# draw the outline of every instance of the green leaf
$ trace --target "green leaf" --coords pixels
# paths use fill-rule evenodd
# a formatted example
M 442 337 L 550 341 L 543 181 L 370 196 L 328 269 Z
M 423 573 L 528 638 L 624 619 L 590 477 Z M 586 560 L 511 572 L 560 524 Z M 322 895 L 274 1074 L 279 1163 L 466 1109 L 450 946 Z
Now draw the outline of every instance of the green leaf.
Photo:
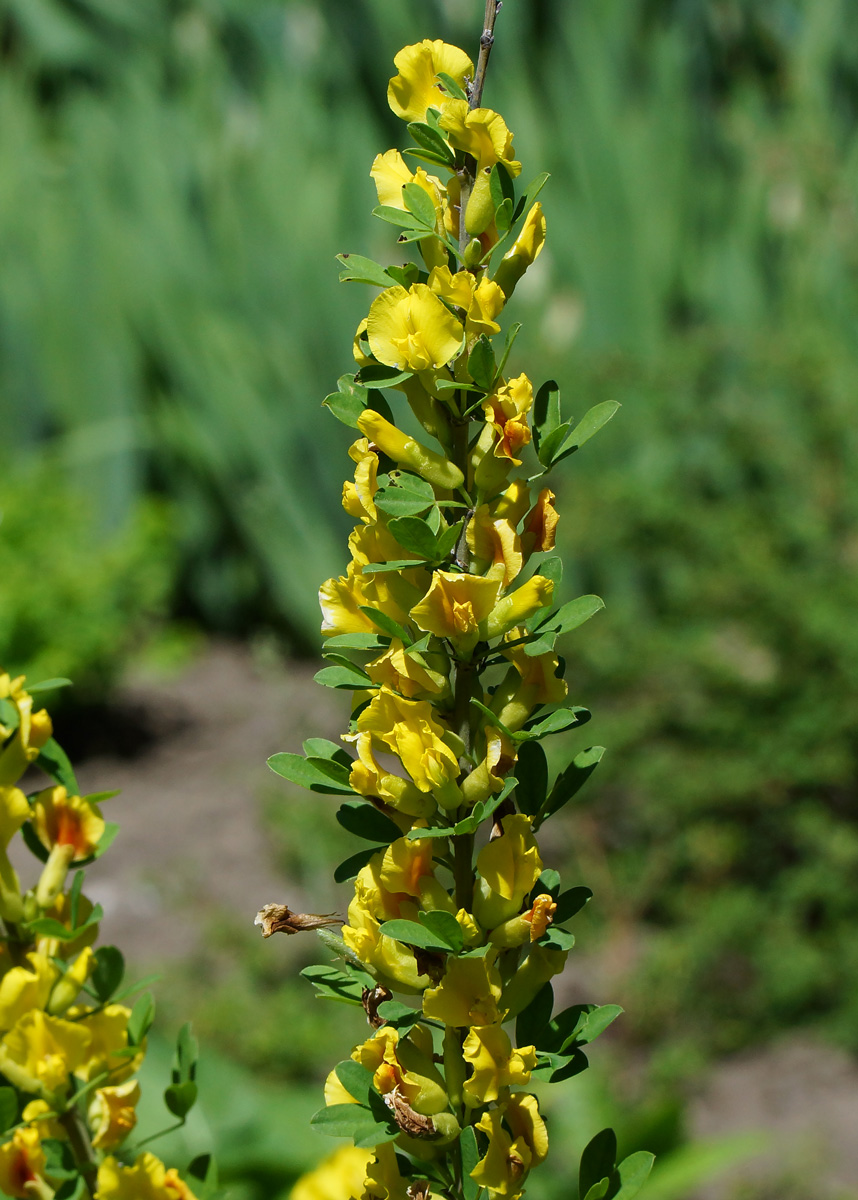
M 559 426 L 543 436 L 536 446 L 538 459 L 546 471 L 552 466 L 561 445 L 567 437 L 571 426 L 569 422 L 565 422 Z
M 359 383 L 355 383 L 356 375 L 343 375 L 338 381 L 338 391 L 327 396 L 322 403 L 343 423 L 351 428 L 358 429 L 357 419 L 367 406 L 367 390 Z
M 70 941 L 76 938 L 83 932 L 97 925 L 104 916 L 102 906 L 96 904 L 86 922 L 74 929 L 69 929 L 60 922 L 53 918 L 39 918 L 28 923 L 26 927 L 33 934 L 63 941 Z
M 606 1178 L 610 1178 L 615 1168 L 617 1149 L 616 1137 L 612 1129 L 605 1129 L 596 1135 L 588 1144 L 582 1154 L 579 1171 L 579 1194 L 584 1197 L 592 1187 Z
M 467 1125 L 462 1131 L 460 1137 L 460 1148 L 462 1164 L 462 1182 L 463 1200 L 476 1200 L 481 1190 L 480 1185 L 470 1176 L 481 1158 L 474 1126 Z
M 595 746 L 586 749 L 577 754 L 570 765 L 558 776 L 548 797 L 541 819 L 542 820 L 555 813 L 577 794 L 589 778 L 601 760 L 605 752 L 605 747 Z
M 439 154 L 421 147 L 407 147 L 402 150 L 402 155 L 409 155 L 423 162 L 429 163 L 434 166 L 441 166 L 446 168 L 450 166 L 448 159 Z
M 193 1178 L 204 1185 L 207 1190 L 218 1187 L 218 1173 L 215 1158 L 210 1152 L 196 1156 L 189 1164 L 186 1172 Z
M 519 200 L 514 213 L 514 222 L 526 213 L 538 197 L 551 175 L 546 172 L 539 175 L 528 185 L 526 190 Z
M 454 78 L 448 74 L 443 72 L 438 72 L 437 77 L 446 92 L 451 96 L 463 100 L 468 100 L 467 94 Z
M 54 738 L 49 738 L 41 750 L 36 760 L 36 765 L 49 775 L 58 783 L 65 787 L 69 795 L 80 795 L 79 786 L 69 758 L 59 745 Z
M 422 560 L 416 559 L 406 559 L 404 560 L 395 560 L 383 563 L 376 563 L 364 565 L 361 569 L 362 575 L 370 575 L 394 572 L 398 572 L 423 565 Z
M 424 519 L 416 516 L 406 516 L 393 519 L 388 523 L 389 531 L 401 546 L 427 560 L 433 560 L 437 555 L 436 547 L 437 537 Z
M 519 749 L 515 772 L 519 784 L 516 799 L 519 810 L 526 815 L 535 816 L 546 800 L 548 785 L 548 765 L 544 750 L 537 741 L 526 741 Z
M 338 1137 L 351 1137 L 358 1148 L 371 1147 L 393 1139 L 401 1132 L 392 1121 L 386 1124 L 380 1123 L 370 1109 L 362 1105 L 349 1103 L 328 1106 L 320 1110 L 311 1117 L 311 1124 L 327 1135 Z
M 123 955 L 117 947 L 110 945 L 101 946 L 95 953 L 93 970 L 90 978 L 90 982 L 100 1003 L 104 1004 L 111 998 L 122 982 L 125 970 L 125 964 Z
M 421 1019 L 421 1010 L 408 1007 L 399 1001 L 389 1000 L 381 1003 L 377 1008 L 378 1015 L 382 1017 L 386 1023 L 398 1029 L 403 1034 Z
M 641 1191 L 652 1169 L 655 1159 L 654 1155 L 645 1151 L 639 1151 L 624 1159 L 617 1168 L 616 1172 L 620 1183 L 619 1190 L 611 1193 L 611 1200 L 630 1200 Z
M 447 558 L 452 552 L 460 539 L 464 520 L 460 520 L 446 529 L 438 535 L 436 546 L 436 559 L 442 559 Z
M 583 886 L 576 886 L 560 894 L 556 900 L 557 908 L 554 914 L 554 924 L 559 925 L 570 919 L 588 903 L 593 894 L 590 888 Z
M 422 149 L 427 150 L 440 162 L 446 164 L 453 164 L 454 156 L 447 143 L 439 131 L 431 125 L 420 122 L 412 122 L 407 125 L 408 132 L 414 140 Z
M 77 870 L 74 875 L 69 893 L 69 899 L 70 927 L 75 930 L 78 925 L 78 919 L 80 900 L 85 876 L 85 872 L 81 870 Z
M 430 231 L 434 231 L 437 223 L 437 216 L 434 202 L 427 192 L 417 183 L 412 182 L 405 184 L 402 188 L 403 201 L 407 209 L 414 217 L 418 221 Z
M 381 652 L 387 649 L 389 645 L 388 640 L 375 634 L 369 633 L 352 633 L 350 634 L 335 635 L 326 639 L 325 646 L 338 649 Z
M 29 694 L 34 695 L 44 692 L 57 690 L 68 687 L 73 686 L 71 680 L 66 678 L 59 677 L 53 678 L 34 684 L 28 684 L 26 689 Z
M 372 214 L 389 223 L 410 231 L 415 231 L 419 237 L 427 236 L 427 229 L 424 223 L 410 211 L 390 206 L 381 205 L 372 210 Z
M 376 388 L 392 387 L 406 380 L 412 376 L 413 372 L 400 370 L 381 364 L 371 364 L 361 368 L 358 377 L 361 383 Z M 392 412 L 385 402 L 384 408 L 379 406 L 377 410 L 388 419 L 392 421 Z
M 153 1022 L 155 1011 L 155 1002 L 153 996 L 147 992 L 138 998 L 133 1007 L 127 1025 L 127 1037 L 128 1045 L 135 1047 L 141 1045 Z
M 370 1094 L 373 1088 L 373 1074 L 355 1060 L 349 1059 L 337 1063 L 334 1069 L 338 1079 L 349 1093 L 359 1104 L 368 1105 Z
M 177 1043 L 172 1072 L 172 1082 L 179 1083 L 195 1080 L 196 1068 L 199 1056 L 199 1047 L 197 1041 L 192 1034 L 190 1022 L 186 1022 L 181 1028 L 177 1037 Z
M 353 789 L 346 784 L 334 780 L 329 771 L 331 760 L 316 759 L 312 762 L 301 755 L 289 753 L 278 753 L 268 759 L 268 765 L 272 771 L 296 785 L 318 793 L 337 795 L 354 795 Z
M 421 911 L 418 916 L 418 921 L 423 925 L 440 940 L 446 943 L 454 953 L 459 953 L 463 948 L 463 934 L 459 923 L 451 913 L 439 910 L 425 912 Z
M 510 199 L 505 199 L 501 205 L 496 209 L 495 216 L 495 223 L 497 228 L 500 233 L 504 233 L 510 229 L 513 221 L 513 201 Z
M 552 1015 L 554 1000 L 553 989 L 551 983 L 545 983 L 531 1002 L 516 1018 L 515 1033 L 517 1046 L 535 1045 L 541 1047 L 541 1035 L 548 1026 Z
M 165 1089 L 164 1096 L 164 1102 L 169 1111 L 180 1120 L 184 1120 L 196 1102 L 198 1091 L 196 1083 L 189 1081 L 181 1083 L 172 1084 Z
M 0 1090 L 0 1133 L 4 1133 L 17 1123 L 18 1104 L 17 1093 L 12 1087 L 2 1086 Z
M 605 608 L 604 600 L 595 595 L 584 595 L 566 603 L 561 608 L 541 622 L 537 628 L 538 633 L 550 630 L 554 632 L 559 636 L 578 628 L 598 612 Z
M 606 1194 L 610 1185 L 610 1179 L 606 1177 L 590 1188 L 584 1200 L 601 1200 Z
M 468 358 L 468 372 L 476 384 L 485 392 L 490 392 L 495 378 L 497 368 L 493 348 L 489 339 L 485 334 L 481 334 L 475 343 Z
M 436 496 L 432 485 L 418 476 L 404 472 L 398 473 L 392 472 L 388 477 L 390 482 L 389 486 L 382 487 L 375 494 L 374 501 L 377 507 L 389 515 L 395 517 L 418 516 L 435 504 Z
M 604 1032 L 624 1011 L 622 1007 L 610 1004 L 596 1007 L 584 1018 L 575 1040 L 588 1045 Z
M 346 882 L 356 877 L 360 870 L 368 863 L 376 852 L 386 850 L 386 844 L 359 851 L 342 862 L 334 870 L 334 881 L 338 883 Z
M 408 262 L 400 266 L 391 266 L 387 268 L 388 272 L 396 283 L 408 290 L 413 283 L 418 282 L 426 282 L 428 275 L 426 272 L 421 272 L 417 264 L 412 262 Z
M 394 919 L 381 924 L 380 931 L 383 935 L 413 946 L 426 950 L 445 953 L 457 953 L 461 948 L 461 941 L 457 949 L 443 936 L 433 929 L 422 923 L 401 919 Z M 421 917 L 428 914 L 420 913 Z
M 541 442 L 561 426 L 560 387 L 554 379 L 547 381 L 540 387 L 534 400 L 532 424 L 534 442 L 538 452 Z
M 381 610 L 370 606 L 359 606 L 359 610 L 363 613 L 384 633 L 391 637 L 401 640 L 404 645 L 410 645 L 413 640 L 405 629 L 401 626 L 391 617 Z
M 514 343 L 522 327 L 522 323 L 514 323 L 509 329 L 507 333 L 502 357 L 497 369 L 497 375 L 502 375 L 512 349 Z
M 575 936 L 570 932 L 551 925 L 543 936 L 539 940 L 539 944 L 546 948 L 564 951 L 571 950 L 575 943 Z
M 324 738 L 310 738 L 305 740 L 302 747 L 306 756 L 314 759 L 319 758 L 338 763 L 350 771 L 353 761 L 341 745 Z
M 384 268 L 372 260 L 359 255 L 344 253 L 335 257 L 343 266 L 338 278 L 342 282 L 359 282 L 383 288 L 387 288 L 394 285 L 394 280 L 389 276 Z
M 375 843 L 389 843 L 401 837 L 403 832 L 391 820 L 371 804 L 360 802 L 347 802 L 340 807 L 335 817 L 341 826 L 356 836 Z
M 547 716 L 513 735 L 514 740 L 540 739 L 553 733 L 563 732 L 568 729 L 576 728 L 588 722 L 591 718 L 591 712 L 582 706 L 556 709 Z
M 320 685 L 337 689 L 361 690 L 376 687 L 363 670 L 354 664 L 348 666 L 340 665 L 323 668 L 315 674 L 314 679 Z
M 372 986 L 373 982 L 370 976 L 352 971 L 342 971 L 335 967 L 323 965 L 313 965 L 303 969 L 300 974 L 314 985 L 317 998 L 326 998 L 353 1004 L 362 1004 L 362 993 L 365 986 Z
M 549 461 L 552 467 L 576 451 L 601 429 L 613 417 L 620 407 L 619 403 L 615 401 L 607 401 L 595 406 L 588 411 L 559 449 Z

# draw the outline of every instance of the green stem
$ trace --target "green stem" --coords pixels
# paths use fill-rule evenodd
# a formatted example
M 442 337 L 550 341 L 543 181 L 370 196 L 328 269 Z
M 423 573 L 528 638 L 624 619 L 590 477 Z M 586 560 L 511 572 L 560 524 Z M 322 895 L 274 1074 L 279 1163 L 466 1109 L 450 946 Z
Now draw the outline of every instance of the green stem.
M 85 1184 L 87 1197 L 92 1200 L 97 1188 L 97 1164 L 94 1157 L 88 1133 L 80 1114 L 73 1106 L 57 1118 L 58 1122 L 66 1132 L 75 1162 Z
M 483 32 L 480 39 L 480 51 L 474 80 L 469 90 L 469 105 L 472 110 L 480 107 L 488 62 L 494 42 L 494 28 L 497 17 L 502 5 L 498 0 L 486 0 L 486 5 Z

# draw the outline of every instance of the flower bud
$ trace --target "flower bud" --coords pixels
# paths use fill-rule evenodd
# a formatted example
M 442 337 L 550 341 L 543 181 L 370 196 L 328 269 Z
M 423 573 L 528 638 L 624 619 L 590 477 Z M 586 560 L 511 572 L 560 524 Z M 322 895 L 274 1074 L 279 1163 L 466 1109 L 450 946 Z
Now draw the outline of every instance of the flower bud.
M 481 241 L 478 237 L 474 237 L 469 243 L 464 252 L 464 263 L 467 269 L 472 270 L 479 266 L 481 260 L 484 252 Z
M 409 468 L 433 485 L 443 488 L 458 489 L 464 482 L 464 474 L 452 462 L 404 434 L 382 416 L 371 409 L 365 409 L 357 419 L 359 429 L 386 454 L 400 465 Z
M 490 185 L 491 167 L 484 167 L 476 176 L 466 209 L 465 218 L 465 227 L 468 234 L 474 239 L 484 232 L 494 221 L 495 211 Z

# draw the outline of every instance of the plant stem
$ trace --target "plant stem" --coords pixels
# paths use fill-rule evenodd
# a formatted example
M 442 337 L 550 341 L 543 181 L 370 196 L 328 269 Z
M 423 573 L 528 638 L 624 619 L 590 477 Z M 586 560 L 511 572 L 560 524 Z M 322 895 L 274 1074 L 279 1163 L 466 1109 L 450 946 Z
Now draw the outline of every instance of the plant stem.
M 469 89 L 469 105 L 472 110 L 480 107 L 485 81 L 485 77 L 489 59 L 494 42 L 494 28 L 497 16 L 502 6 L 502 0 L 486 0 L 486 6 L 483 32 L 480 39 L 480 52 L 475 77 L 473 82 Z
M 94 1158 L 89 1137 L 80 1114 L 73 1106 L 57 1118 L 58 1122 L 66 1132 L 75 1161 L 86 1186 L 86 1195 L 92 1200 L 97 1188 L 97 1165 Z

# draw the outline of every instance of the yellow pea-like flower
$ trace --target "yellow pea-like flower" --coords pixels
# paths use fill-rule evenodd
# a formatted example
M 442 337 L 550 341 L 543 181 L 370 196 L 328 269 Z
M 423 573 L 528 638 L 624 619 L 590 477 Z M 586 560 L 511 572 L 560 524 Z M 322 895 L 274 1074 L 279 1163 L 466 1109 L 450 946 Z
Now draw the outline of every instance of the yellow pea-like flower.
M 372 303 L 367 320 L 367 333 L 369 344 L 376 359 L 386 365 L 419 372 L 441 367 L 456 357 L 462 347 L 464 332 L 461 324 L 426 284 L 416 283 L 408 290 L 400 286 L 385 289 Z
M 439 72 L 449 75 L 462 88 L 466 78 L 473 78 L 474 66 L 468 55 L 457 47 L 438 40 L 427 40 L 405 47 L 397 53 L 393 60 L 399 74 L 389 81 L 388 102 L 393 112 L 406 122 L 425 121 L 427 110 L 431 107 L 443 111 L 452 101 L 437 79 Z
M 151 1152 L 143 1152 L 132 1166 L 120 1165 L 114 1157 L 108 1156 L 98 1167 L 96 1200 L 196 1200 L 190 1189 L 181 1179 L 174 1168 L 169 1169 Z
M 485 636 L 490 639 L 501 636 L 516 626 L 522 624 L 542 608 L 551 604 L 554 588 L 554 581 L 539 575 L 534 575 L 531 579 L 503 599 L 499 600 L 486 620 L 484 628 Z
M 521 1194 L 527 1174 L 532 1162 L 532 1152 L 523 1137 L 513 1138 L 503 1124 L 504 1109 L 497 1108 L 485 1112 L 475 1127 L 485 1134 L 488 1140 L 487 1153 L 470 1173 L 472 1179 L 488 1191 L 489 1200 L 511 1200 Z
M 527 558 L 534 552 L 544 552 L 555 548 L 556 528 L 559 518 L 555 505 L 555 494 L 547 487 L 540 491 L 536 504 L 527 516 L 522 535 L 522 549 Z
M 386 454 L 401 466 L 407 467 L 435 486 L 452 490 L 461 486 L 465 480 L 462 471 L 446 458 L 408 436 L 374 410 L 365 409 L 357 419 L 359 428 Z
M 479 576 L 440 571 L 434 571 L 430 588 L 422 600 L 411 609 L 410 617 L 420 629 L 451 641 L 464 653 L 471 651 L 479 639 L 481 625 L 487 620 L 497 604 L 500 581 Z
M 367 438 L 358 438 L 349 449 L 349 456 L 356 464 L 354 483 L 346 481 L 343 491 L 343 506 L 350 515 L 368 524 L 376 521 L 378 513 L 373 499 L 378 488 L 377 475 L 379 459 L 376 451 Z
M 312 1170 L 299 1178 L 292 1188 L 289 1200 L 341 1200 L 345 1196 L 361 1196 L 367 1168 L 375 1152 L 348 1145 L 342 1145 L 324 1159 Z
M 500 977 L 492 957 L 448 958 L 446 972 L 439 985 L 424 992 L 423 1005 L 424 1016 L 442 1021 L 446 1025 L 457 1027 L 494 1024 L 500 1019 L 498 1005 L 502 990 Z
M 534 262 L 541 252 L 545 241 L 546 231 L 546 222 L 540 202 L 535 202 L 527 214 L 521 230 L 512 247 L 502 259 L 494 276 L 494 281 L 502 290 L 506 299 L 511 296 L 517 283 L 530 265 Z
M 427 818 L 432 816 L 435 810 L 434 800 L 423 792 L 411 781 L 386 771 L 376 759 L 370 732 L 358 733 L 354 740 L 358 756 L 350 769 L 350 786 L 361 795 L 381 800 L 400 812 L 416 818 Z
M 44 1009 L 59 972 L 47 956 L 36 951 L 26 954 L 27 966 L 16 966 L 8 970 L 0 980 L 0 1030 L 10 1030 L 23 1015 L 33 1009 Z
M 561 703 L 568 696 L 568 686 L 556 673 L 559 667 L 559 658 L 551 651 L 535 656 L 527 656 L 523 646 L 519 645 L 504 651 L 504 655 L 512 662 L 514 667 L 498 687 L 492 700 L 492 708 L 498 713 L 500 721 L 513 731 L 521 728 L 537 705 Z M 517 627 L 508 631 L 506 637 L 513 640 L 526 634 L 525 627 Z
M 0 1190 L 4 1196 L 19 1198 L 23 1200 L 51 1200 L 55 1193 L 45 1178 L 46 1156 L 41 1146 L 39 1130 L 35 1125 L 14 1130 L 11 1140 L 0 1146 Z
M 489 336 L 500 330 L 500 326 L 495 319 L 504 308 L 505 298 L 499 286 L 490 280 L 483 278 L 478 282 L 472 272 L 462 271 L 452 273 L 446 264 L 433 269 L 429 276 L 428 285 L 431 291 L 449 303 L 464 310 L 466 335 L 476 337 L 482 334 Z
M 85 1059 L 74 1070 L 75 1076 L 87 1083 L 104 1072 L 109 1072 L 111 1084 L 118 1084 L 136 1072 L 142 1062 L 145 1052 L 145 1045 L 141 1046 L 133 1056 L 127 1057 L 123 1053 L 128 1047 L 127 1028 L 131 1010 L 120 1004 L 112 1003 L 97 1011 L 84 1006 L 75 1007 L 68 1010 L 67 1016 L 89 1035 L 89 1051 Z
M 521 465 L 517 455 L 531 441 L 531 433 L 526 418 L 533 404 L 533 390 L 531 382 L 527 376 L 523 374 L 503 385 L 486 400 L 483 406 L 487 422 L 494 432 L 493 453 L 496 458 L 508 458 L 513 465 Z
M 72 852 L 70 862 L 86 858 L 93 853 L 104 832 L 105 823 L 98 806 L 84 797 L 69 795 L 65 787 L 57 785 L 39 792 L 33 801 L 32 816 L 33 828 L 40 842 L 50 851 L 59 846 L 71 847 Z
M 502 517 L 493 517 L 487 504 L 482 504 L 476 511 L 467 528 L 467 543 L 473 557 L 481 568 L 488 566 L 488 574 L 493 578 L 500 579 L 501 586 L 506 589 L 521 572 L 524 562 L 521 541 L 510 521 Z
M 367 665 L 366 670 L 373 682 L 385 685 L 408 698 L 423 698 L 440 695 L 448 686 L 448 679 L 445 671 L 433 669 L 429 664 L 435 660 L 430 656 L 407 654 L 400 639 L 392 639 L 388 651 Z
M 78 1071 L 90 1053 L 92 1038 L 89 1030 L 74 1022 L 51 1016 L 37 1008 L 24 1014 L 0 1042 L 0 1070 L 14 1086 L 50 1101 L 54 1094 L 66 1091 L 70 1073 Z
M 8 700 L 16 706 L 18 714 L 18 727 L 9 739 L 11 729 L 0 724 L 0 741 L 7 742 L 0 750 L 0 788 L 10 787 L 17 782 L 51 736 L 53 726 L 45 709 L 32 713 L 32 698 L 23 687 L 24 677 L 11 678 L 7 673 L 0 673 L 0 698 Z
M 414 952 L 399 942 L 380 933 L 380 923 L 369 911 L 357 894 L 349 905 L 348 914 L 349 923 L 343 927 L 342 934 L 345 945 L 369 968 L 375 973 L 380 983 L 411 994 L 422 992 L 429 982 L 429 976 L 420 970 Z
M 472 1027 L 464 1042 L 462 1055 L 472 1068 L 472 1074 L 464 1085 L 464 1093 L 468 1104 L 472 1106 L 485 1104 L 498 1099 L 501 1089 L 514 1085 L 522 1085 L 527 1083 L 536 1064 L 536 1050 L 534 1046 L 513 1049 L 510 1039 L 500 1025 Z
M 542 862 L 536 841 L 531 830 L 531 819 L 523 814 L 515 814 L 502 818 L 503 835 L 494 839 L 481 849 L 477 859 L 477 868 L 480 876 L 474 899 L 474 913 L 483 928 L 491 929 L 513 916 L 520 910 L 522 902 L 541 874 Z
M 434 718 L 431 704 L 425 701 L 406 700 L 383 685 L 357 720 L 359 733 L 371 733 L 375 739 L 398 756 L 405 770 L 421 792 L 432 793 L 444 808 L 455 807 L 461 802 L 461 794 L 455 782 L 459 774 L 458 758 L 443 740 L 444 729 Z
M 462 782 L 462 792 L 467 803 L 473 805 L 502 790 L 505 780 L 513 770 L 517 759 L 517 753 L 514 743 L 503 731 L 492 726 L 486 726 L 483 732 L 486 743 L 486 750 L 484 758 Z
M 122 1084 L 101 1088 L 96 1090 L 88 1107 L 87 1115 L 93 1132 L 92 1143 L 96 1149 L 109 1150 L 116 1148 L 136 1125 L 137 1120 L 136 1107 L 141 1095 L 139 1083 L 135 1080 L 130 1080 Z

